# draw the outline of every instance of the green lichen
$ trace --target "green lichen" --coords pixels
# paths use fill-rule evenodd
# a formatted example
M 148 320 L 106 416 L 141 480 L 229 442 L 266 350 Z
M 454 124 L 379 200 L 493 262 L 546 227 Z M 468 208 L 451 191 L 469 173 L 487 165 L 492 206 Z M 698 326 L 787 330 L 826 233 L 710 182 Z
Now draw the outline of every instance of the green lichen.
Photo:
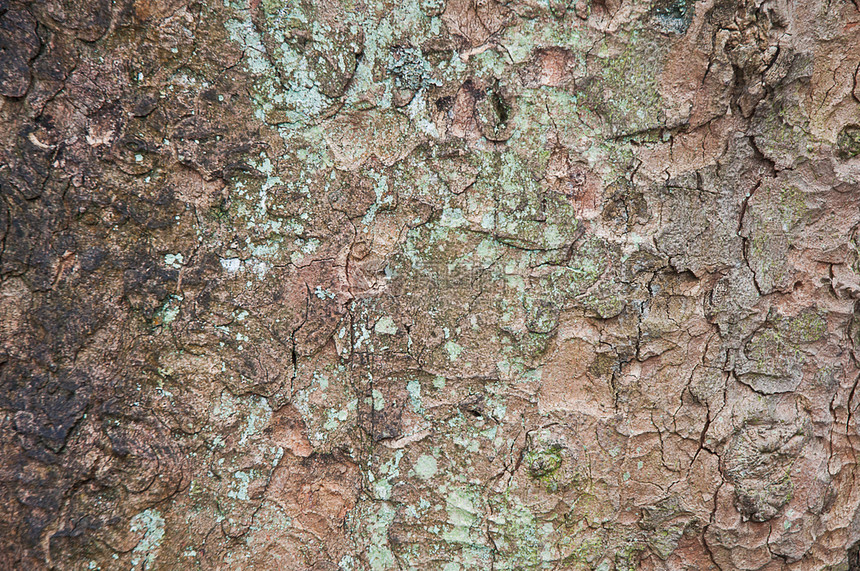
M 836 143 L 841 157 L 845 159 L 853 158 L 860 155 L 860 126 L 854 125 L 846 125 L 838 134 Z
M 546 479 L 551 478 L 561 465 L 562 461 L 561 450 L 558 446 L 543 450 L 529 451 L 525 456 L 525 461 L 531 476 L 537 479 Z
M 807 205 L 807 199 L 804 192 L 795 186 L 788 186 L 780 189 L 778 207 L 780 213 L 784 231 L 794 230 L 796 226 L 805 216 L 809 209 Z
M 601 44 L 602 68 L 599 81 L 593 82 L 588 89 L 588 98 L 592 104 L 601 110 L 606 127 L 612 137 L 630 136 L 635 133 L 646 133 L 664 126 L 664 116 L 662 98 L 659 92 L 659 76 L 661 68 L 661 58 L 664 48 L 638 32 L 632 32 L 618 55 L 611 54 L 611 46 L 607 43 Z
M 782 318 L 777 321 L 777 326 L 782 336 L 789 342 L 793 344 L 798 344 L 811 343 L 820 340 L 825 334 L 827 330 L 827 323 L 825 317 L 817 311 L 813 309 L 809 309 L 794 317 L 788 318 Z

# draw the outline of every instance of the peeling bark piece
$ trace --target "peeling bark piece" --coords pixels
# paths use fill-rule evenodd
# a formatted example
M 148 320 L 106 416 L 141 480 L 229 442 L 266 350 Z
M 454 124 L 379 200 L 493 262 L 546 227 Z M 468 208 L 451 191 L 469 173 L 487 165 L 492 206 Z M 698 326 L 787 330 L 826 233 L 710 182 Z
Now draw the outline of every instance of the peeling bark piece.
M 492 88 L 488 89 L 485 95 L 477 102 L 476 111 L 482 133 L 489 141 L 504 141 L 510 138 L 514 112 L 513 104 L 504 98 L 504 90 L 496 83 Z
M 111 0 L 62 0 L 58 2 L 44 2 L 47 6 L 47 12 L 56 23 L 74 32 L 79 39 L 91 42 L 96 41 L 104 35 L 110 25 L 111 13 Z
M 531 60 L 521 73 L 524 85 L 530 88 L 537 88 L 542 86 L 560 87 L 575 82 L 578 61 L 575 52 L 559 47 L 550 47 L 536 50 Z
M 791 498 L 794 487 L 791 470 L 793 462 L 800 454 L 807 439 L 809 427 L 800 422 L 790 423 L 767 421 L 752 421 L 743 425 L 728 447 L 726 459 L 726 475 L 735 486 L 736 506 L 743 517 L 756 522 L 763 522 L 774 518 Z
M 806 355 L 774 329 L 766 329 L 755 334 L 745 347 L 736 370 L 739 380 L 759 392 L 766 394 L 784 393 L 794 391 L 799 386 L 803 373 L 802 368 Z

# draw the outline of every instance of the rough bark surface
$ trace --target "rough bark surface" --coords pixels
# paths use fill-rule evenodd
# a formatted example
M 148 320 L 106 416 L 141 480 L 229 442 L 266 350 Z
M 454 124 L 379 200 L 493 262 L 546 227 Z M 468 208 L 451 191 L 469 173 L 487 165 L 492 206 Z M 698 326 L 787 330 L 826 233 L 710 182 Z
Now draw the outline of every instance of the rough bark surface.
M 859 392 L 860 365 L 860 13 L 856 0 L 217 0 L 0 0 L 0 569 L 333 569 L 783 570 L 860 570 Z

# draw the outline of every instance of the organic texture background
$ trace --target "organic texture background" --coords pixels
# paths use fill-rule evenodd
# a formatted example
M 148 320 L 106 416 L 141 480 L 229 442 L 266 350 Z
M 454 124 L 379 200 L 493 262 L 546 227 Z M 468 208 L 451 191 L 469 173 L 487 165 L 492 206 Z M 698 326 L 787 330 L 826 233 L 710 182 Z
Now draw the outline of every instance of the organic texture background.
M 860 358 L 860 12 L 855 0 L 212 0 L 0 0 L 0 569 L 569 570 L 860 570 L 860 499 L 857 458 Z

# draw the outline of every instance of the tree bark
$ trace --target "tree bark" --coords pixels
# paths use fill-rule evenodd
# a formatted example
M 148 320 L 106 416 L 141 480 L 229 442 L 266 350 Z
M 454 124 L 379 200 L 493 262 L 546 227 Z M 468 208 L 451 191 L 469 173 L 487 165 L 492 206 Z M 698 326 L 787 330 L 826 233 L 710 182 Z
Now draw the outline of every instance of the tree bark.
M 860 536 L 858 344 L 860 340 L 860 10 L 848 0 L 479 0 L 223 0 L 0 0 L 0 567 L 7 569 L 417 569 L 764 570 L 857 569 Z

